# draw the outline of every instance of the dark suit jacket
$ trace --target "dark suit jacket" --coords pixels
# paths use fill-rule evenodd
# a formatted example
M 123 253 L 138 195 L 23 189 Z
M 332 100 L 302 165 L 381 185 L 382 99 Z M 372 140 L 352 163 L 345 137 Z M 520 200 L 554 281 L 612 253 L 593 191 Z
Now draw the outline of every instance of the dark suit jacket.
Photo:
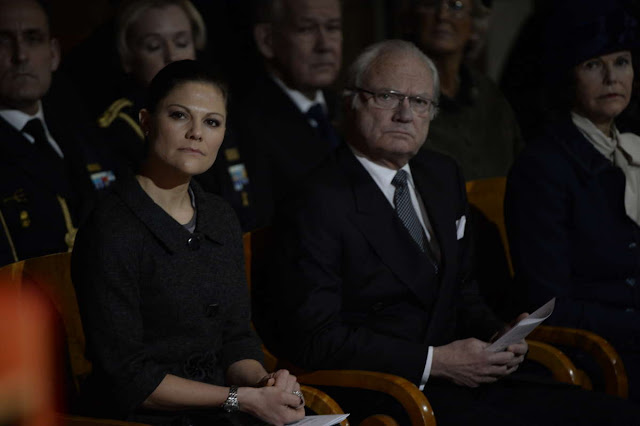
M 267 74 L 258 77 L 253 88 L 235 102 L 231 99 L 230 121 L 233 132 L 237 135 L 241 151 L 246 159 L 258 216 L 257 227 L 271 222 L 275 206 L 280 201 L 297 187 L 301 179 L 322 162 L 333 150 L 329 142 L 321 139 L 317 131 L 309 123 L 305 116 L 275 82 Z M 335 98 L 330 93 L 324 92 L 331 119 Z
M 240 359 L 262 359 L 260 343 L 249 326 L 249 304 L 240 227 L 231 207 L 219 197 L 205 192 L 193 181 L 191 185 L 196 199 L 197 219 L 195 234 L 189 232 L 152 201 L 133 177 L 129 176 L 121 181 L 99 205 L 79 232 L 72 259 L 72 277 L 77 293 L 87 340 L 87 353 L 93 364 L 93 372 L 86 389 L 87 395 L 96 405 L 92 415 L 130 417 L 168 374 L 223 386 L 227 367 Z M 156 418 L 138 418 L 152 424 L 176 413 L 154 413 Z
M 568 118 L 547 128 L 543 135 L 529 144 L 515 164 L 509 176 L 506 197 L 506 222 L 517 282 L 524 286 L 531 308 L 557 296 L 554 313 L 547 321 L 551 324 L 583 328 L 594 331 L 612 342 L 618 350 L 640 351 L 640 234 L 640 227 L 626 215 L 624 204 L 625 178 L 620 168 L 614 166 L 588 142 Z
M 342 146 L 312 176 L 294 201 L 283 207 L 276 226 L 277 243 L 275 268 L 267 291 L 257 290 L 256 326 L 268 345 L 280 355 L 305 368 L 349 368 L 373 370 L 398 374 L 418 384 L 424 368 L 429 345 L 442 345 L 459 338 L 473 336 L 486 340 L 503 325 L 480 300 L 469 272 L 468 234 L 458 240 L 456 222 L 468 214 L 464 182 L 453 160 L 434 151 L 411 163 L 411 170 L 441 249 L 442 259 L 439 276 L 424 253 L 419 249 L 374 181 L 346 146 Z
M 65 199 L 70 211 L 73 226 L 78 226 L 80 219 L 89 209 L 94 197 L 92 178 L 103 172 L 111 172 L 112 165 L 97 146 L 91 145 L 91 141 L 83 131 L 82 123 L 69 119 L 69 109 L 61 108 L 56 102 L 52 105 L 47 97 L 43 101 L 44 115 L 48 128 L 64 154 L 64 160 L 57 166 L 17 130 L 4 120 L 0 118 L 0 212 L 4 222 L 0 230 L 0 266 L 15 261 L 11 247 L 15 248 L 18 260 L 68 250 L 65 238 L 67 227 L 61 206 L 57 199 L 58 195 Z M 98 179 L 96 183 L 101 186 L 102 182 Z

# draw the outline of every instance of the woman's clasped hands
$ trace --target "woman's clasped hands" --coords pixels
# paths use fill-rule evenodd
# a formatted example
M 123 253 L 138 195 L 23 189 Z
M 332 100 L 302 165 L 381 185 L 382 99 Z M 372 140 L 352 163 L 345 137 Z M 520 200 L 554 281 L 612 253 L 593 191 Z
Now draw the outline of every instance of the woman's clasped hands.
M 262 378 L 255 387 L 242 387 L 238 389 L 238 400 L 240 409 L 271 424 L 282 425 L 297 421 L 305 417 L 304 401 L 297 378 L 288 371 L 283 369 L 267 375 Z

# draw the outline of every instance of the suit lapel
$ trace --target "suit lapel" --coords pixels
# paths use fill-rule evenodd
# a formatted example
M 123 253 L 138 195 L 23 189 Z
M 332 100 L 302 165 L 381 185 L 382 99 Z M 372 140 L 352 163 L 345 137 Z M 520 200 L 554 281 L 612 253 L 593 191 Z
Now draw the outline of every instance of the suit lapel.
M 6 135 L 6 139 L 1 141 L 3 154 L 8 161 L 12 162 L 22 169 L 37 182 L 55 193 L 59 193 L 66 196 L 70 192 L 66 179 L 64 168 L 53 166 L 49 160 L 18 131 L 5 120 L 0 118 L 0 133 Z
M 456 229 L 455 225 L 456 213 L 445 200 L 449 199 L 453 194 L 445 194 L 442 189 L 448 187 L 439 182 L 442 176 L 423 164 L 416 161 L 411 163 L 412 174 L 417 191 L 420 193 L 422 200 L 441 252 L 440 259 L 441 274 L 445 275 L 447 268 L 451 268 L 450 264 L 454 258 Z
M 351 218 L 352 222 L 362 233 L 381 260 L 419 299 L 424 305 L 429 305 L 433 298 L 437 286 L 429 285 L 437 281 L 435 270 L 426 255 L 421 252 L 395 213 L 393 208 L 370 176 L 346 146 L 341 146 L 338 150 L 337 155 L 339 164 L 347 174 L 351 183 L 356 209 Z

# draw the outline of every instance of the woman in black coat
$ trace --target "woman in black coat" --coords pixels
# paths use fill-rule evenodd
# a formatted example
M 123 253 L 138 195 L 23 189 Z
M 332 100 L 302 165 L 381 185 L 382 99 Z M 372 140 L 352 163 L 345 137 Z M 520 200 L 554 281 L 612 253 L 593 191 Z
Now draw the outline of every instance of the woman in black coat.
M 146 156 L 137 175 L 122 178 L 112 193 L 104 199 L 78 234 L 72 261 L 72 276 L 78 295 L 93 372 L 87 383 L 88 398 L 98 410 L 91 414 L 131 419 L 157 424 L 181 423 L 198 424 L 199 417 L 209 424 L 236 420 L 243 415 L 228 415 L 224 412 L 241 411 L 273 424 L 287 423 L 304 417 L 303 403 L 297 382 L 285 369 L 268 375 L 260 362 L 262 355 L 260 344 L 249 324 L 249 307 L 240 228 L 232 209 L 219 197 L 204 192 L 191 178 L 212 166 L 224 137 L 226 117 L 226 87 L 195 61 L 185 60 L 168 65 L 151 81 L 146 108 L 140 111 L 141 126 L 146 136 Z
M 539 137 L 530 141 L 510 172 L 505 203 L 506 222 L 517 281 L 523 286 L 531 309 L 557 296 L 555 311 L 547 323 L 591 330 L 608 339 L 622 356 L 629 379 L 630 399 L 640 402 L 640 246 L 640 137 L 630 133 L 622 133 L 616 128 L 615 119 L 627 106 L 631 96 L 633 80 L 632 50 L 637 46 L 637 23 L 613 2 L 580 2 L 563 17 L 557 14 L 555 22 L 558 33 L 549 38 L 554 60 L 555 72 L 569 70 L 564 87 L 570 89 L 564 113 L 560 119 L 546 127 Z M 556 91 L 563 91 L 563 85 L 557 84 Z M 584 14 L 593 14 L 589 21 Z

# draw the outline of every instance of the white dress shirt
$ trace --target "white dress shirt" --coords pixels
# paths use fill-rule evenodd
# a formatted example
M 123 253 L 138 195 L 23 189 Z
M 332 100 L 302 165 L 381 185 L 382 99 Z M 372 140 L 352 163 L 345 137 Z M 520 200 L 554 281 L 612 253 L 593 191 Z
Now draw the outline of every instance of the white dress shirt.
M 395 187 L 391 182 L 399 170 L 390 169 L 373 162 L 349 145 L 352 151 L 358 160 L 371 176 L 393 208 L 395 209 L 394 201 Z M 408 185 L 411 201 L 415 211 L 420 213 L 417 216 L 429 242 L 435 247 L 436 241 L 431 238 L 432 233 L 425 207 L 419 195 L 415 189 L 414 183 L 409 164 L 408 163 L 400 169 L 407 172 L 408 176 Z M 428 346 L 428 353 L 419 388 L 422 391 L 429 377 L 433 359 L 433 346 Z
M 30 115 L 18 110 L 0 110 L 0 116 L 10 124 L 24 136 L 27 140 L 33 144 L 35 141 L 31 135 L 23 132 L 24 126 L 32 119 L 36 118 L 40 120 L 44 129 L 45 134 L 49 143 L 57 154 L 62 158 L 64 158 L 64 154 L 55 140 L 50 133 L 46 123 L 42 109 L 40 100 L 38 103 L 38 112 L 34 115 Z

